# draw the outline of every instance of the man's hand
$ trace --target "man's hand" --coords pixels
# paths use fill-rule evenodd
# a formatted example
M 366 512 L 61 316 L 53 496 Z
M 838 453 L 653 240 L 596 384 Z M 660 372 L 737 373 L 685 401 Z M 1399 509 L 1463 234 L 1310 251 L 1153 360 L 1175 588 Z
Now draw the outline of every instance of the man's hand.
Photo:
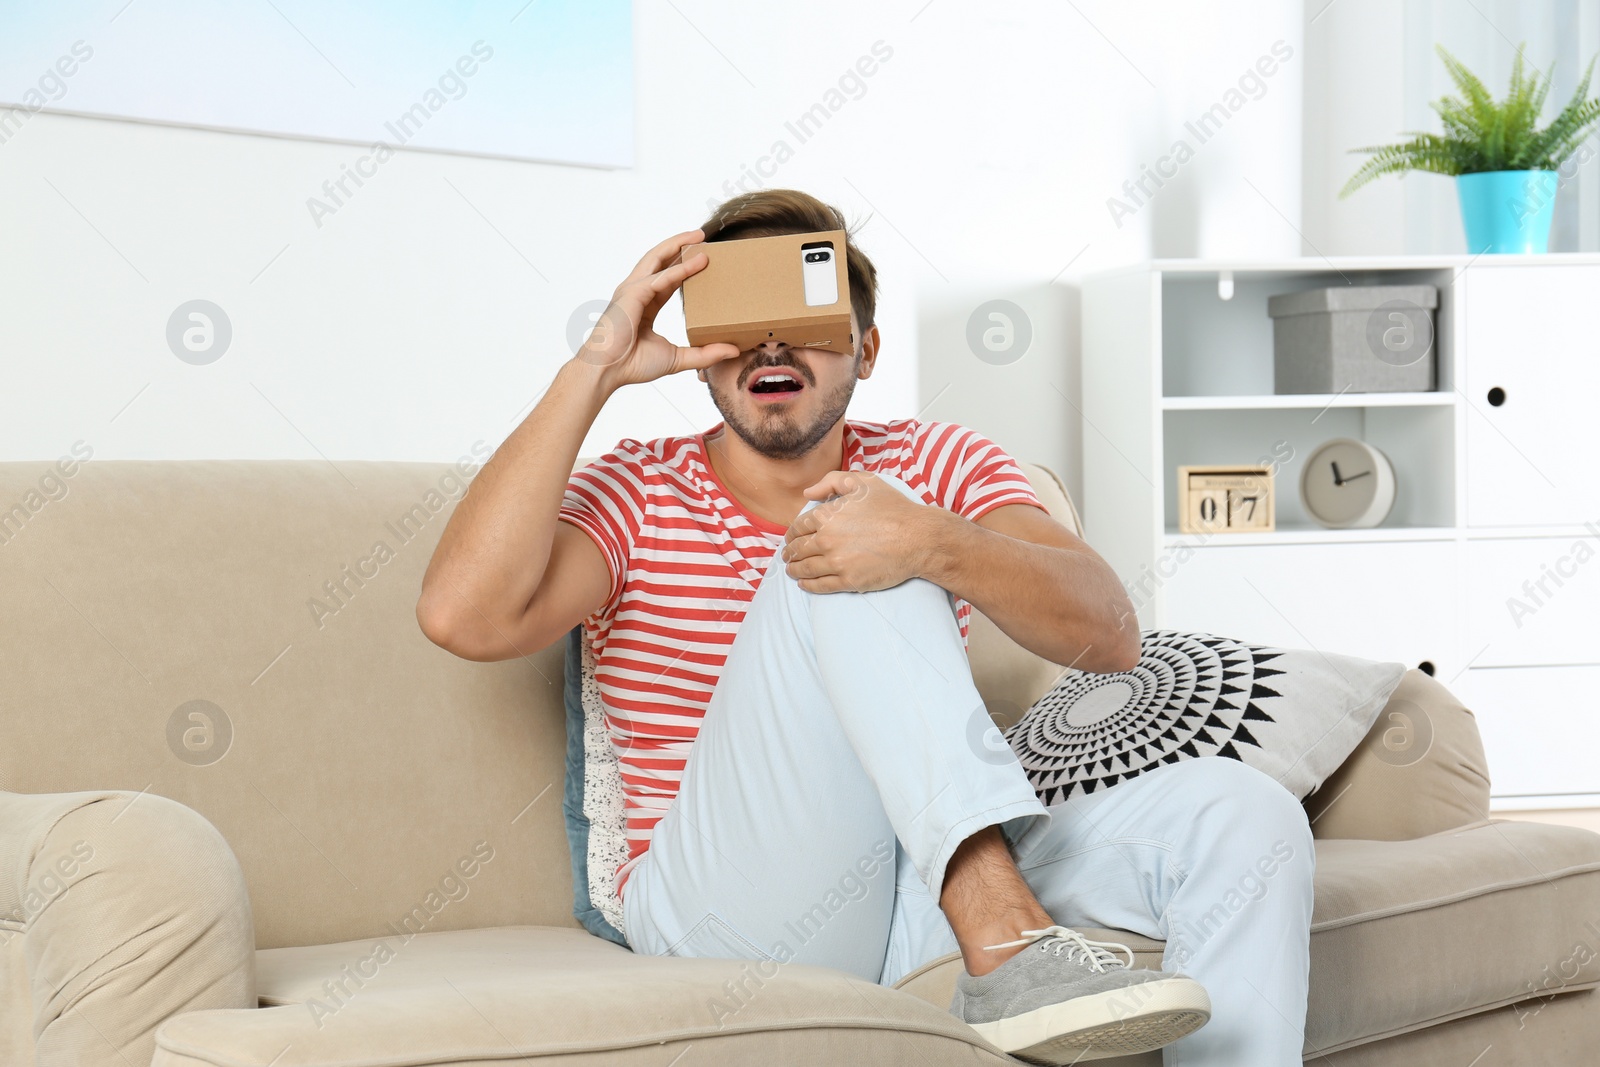
M 832 471 L 803 492 L 806 497 L 823 502 L 799 515 L 787 532 L 781 555 L 788 573 L 808 592 L 871 591 L 890 588 L 912 578 L 923 578 L 973 605 L 1023 648 L 1054 663 L 1094 672 L 1130 671 L 1140 660 L 1140 633 L 1131 603 L 1115 573 L 1088 545 L 1038 507 L 1023 503 L 1005 504 L 972 521 L 942 507 L 918 504 L 873 473 L 855 471 Z
M 615 291 L 613 297 L 573 361 L 597 367 L 609 392 L 624 385 L 645 383 L 683 370 L 700 369 L 741 354 L 736 346 L 722 342 L 701 347 L 679 347 L 658 334 L 653 327 L 656 315 L 687 278 L 705 268 L 709 260 L 704 251 L 681 263 L 677 260 L 684 246 L 703 240 L 703 231 L 697 229 L 667 239 L 648 252 Z
M 820 593 L 843 591 L 868 592 L 892 587 L 921 574 L 933 550 L 930 519 L 941 510 L 917 504 L 870 472 L 834 471 L 803 492 L 807 498 L 825 502 L 801 514 L 789 528 L 780 554 L 788 572 L 804 590 Z
M 686 278 L 707 266 L 704 252 L 679 263 L 682 248 L 705 237 L 697 229 L 666 239 L 646 254 L 622 283 L 577 354 L 563 365 L 537 405 L 489 459 L 449 518 L 424 577 L 415 615 L 427 638 L 463 658 L 484 661 L 508 659 L 550 645 L 605 602 L 611 586 L 610 572 L 599 548 L 577 527 L 558 521 L 564 494 L 581 445 L 610 394 L 623 385 L 647 382 L 678 371 L 702 368 L 741 354 L 735 345 L 677 346 L 655 332 L 654 317 Z

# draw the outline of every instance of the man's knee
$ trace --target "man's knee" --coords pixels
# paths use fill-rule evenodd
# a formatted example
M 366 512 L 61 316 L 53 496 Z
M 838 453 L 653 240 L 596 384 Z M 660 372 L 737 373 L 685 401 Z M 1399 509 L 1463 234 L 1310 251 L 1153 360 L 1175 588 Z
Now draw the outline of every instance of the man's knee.
M 1261 855 L 1269 867 L 1297 866 L 1304 870 L 1308 879 L 1312 860 L 1312 833 L 1303 807 L 1290 792 L 1270 776 L 1239 761 L 1226 758 L 1205 758 L 1177 764 L 1173 769 L 1185 779 L 1176 785 L 1190 801 L 1196 825 L 1195 839 L 1219 847 Z
M 894 586 L 863 592 L 809 593 L 800 588 L 797 581 L 790 579 L 781 583 L 794 595 L 805 596 L 813 606 L 819 601 L 826 604 L 824 612 L 855 611 L 865 613 L 861 616 L 875 627 L 883 625 L 886 610 L 892 612 L 891 603 L 900 603 L 903 609 L 920 615 L 935 612 L 949 615 L 953 625 L 956 609 L 954 597 L 943 588 L 924 578 L 911 578 Z M 903 480 L 891 474 L 876 473 L 877 477 L 917 504 L 927 505 L 920 494 Z M 770 573 L 788 574 L 780 555 L 775 555 Z M 870 609 L 856 602 L 857 597 L 872 597 L 878 599 L 878 605 Z M 802 509 L 801 514 L 826 501 L 809 501 Z
M 927 501 L 913 488 L 907 483 L 896 475 L 880 472 L 873 472 L 876 478 L 894 488 L 910 500 L 920 505 L 926 505 Z M 806 503 L 802 508 L 800 514 L 804 513 L 824 502 L 824 501 L 813 500 Z

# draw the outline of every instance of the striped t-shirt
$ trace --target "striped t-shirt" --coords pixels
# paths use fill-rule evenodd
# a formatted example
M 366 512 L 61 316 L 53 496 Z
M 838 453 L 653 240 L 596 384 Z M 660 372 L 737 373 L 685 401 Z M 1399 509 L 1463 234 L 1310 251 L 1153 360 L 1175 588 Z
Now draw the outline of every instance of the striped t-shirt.
M 606 561 L 612 582 L 608 602 L 583 622 L 595 656 L 595 674 L 622 777 L 629 857 L 618 869 L 618 892 L 649 846 L 651 832 L 676 795 L 688 755 L 735 636 L 769 562 L 783 544 L 786 528 L 745 512 L 710 467 L 704 440 L 721 429 L 643 442 L 626 438 L 611 452 L 571 475 L 559 517 L 589 534 Z M 1043 506 L 1014 460 L 981 434 L 955 424 L 909 420 L 881 423 L 845 420 L 841 469 L 892 473 L 918 492 L 924 501 L 974 520 L 1007 503 Z M 957 616 L 963 641 L 967 636 L 970 605 L 957 598 Z

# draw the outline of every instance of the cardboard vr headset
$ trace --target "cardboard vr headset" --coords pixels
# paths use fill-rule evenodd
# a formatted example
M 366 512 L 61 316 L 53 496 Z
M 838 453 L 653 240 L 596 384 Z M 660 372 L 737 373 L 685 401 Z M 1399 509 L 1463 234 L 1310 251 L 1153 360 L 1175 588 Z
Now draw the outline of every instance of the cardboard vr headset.
M 706 267 L 686 280 L 681 289 L 688 342 L 692 346 L 729 342 L 744 352 L 768 340 L 783 341 L 795 348 L 812 348 L 848 354 L 854 352 L 845 230 L 836 230 L 694 244 L 682 249 L 684 262 L 703 250 L 709 258 Z

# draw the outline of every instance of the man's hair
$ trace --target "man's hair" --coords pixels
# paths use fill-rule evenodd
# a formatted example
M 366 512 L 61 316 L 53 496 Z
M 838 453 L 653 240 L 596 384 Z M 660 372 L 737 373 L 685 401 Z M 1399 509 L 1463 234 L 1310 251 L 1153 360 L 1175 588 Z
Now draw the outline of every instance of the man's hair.
M 834 230 L 846 230 L 846 253 L 851 301 L 860 330 L 865 333 L 874 323 L 877 288 L 876 271 L 871 261 L 854 242 L 853 233 L 839 210 L 806 193 L 791 189 L 763 189 L 739 195 L 722 203 L 702 226 L 707 242 Z

